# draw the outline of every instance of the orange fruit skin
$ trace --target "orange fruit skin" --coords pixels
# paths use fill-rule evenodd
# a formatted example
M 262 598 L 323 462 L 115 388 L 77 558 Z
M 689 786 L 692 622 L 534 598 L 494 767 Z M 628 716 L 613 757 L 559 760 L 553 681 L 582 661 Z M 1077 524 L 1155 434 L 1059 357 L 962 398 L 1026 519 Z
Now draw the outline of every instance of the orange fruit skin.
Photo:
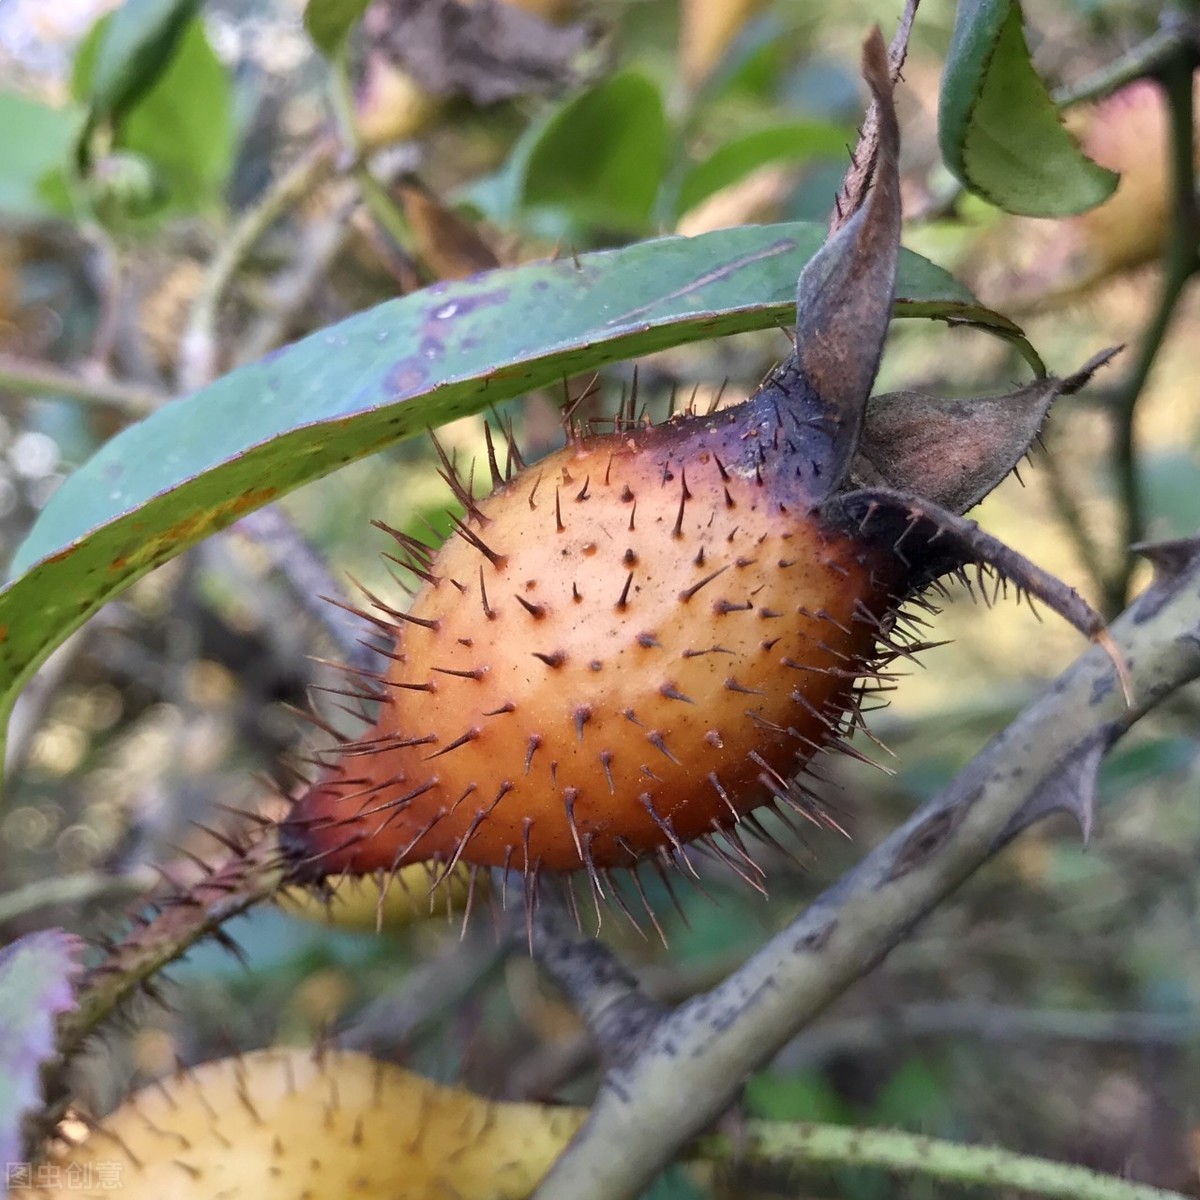
M 744 411 L 580 439 L 522 472 L 482 502 L 467 528 L 488 550 L 455 536 L 440 549 L 400 629 L 377 725 L 297 801 L 283 837 L 292 859 L 316 874 L 389 870 L 423 859 L 458 860 L 485 866 L 568 871 L 626 866 L 731 827 L 754 808 L 788 792 L 788 781 L 839 732 L 860 672 L 873 666 L 878 625 L 895 606 L 896 558 L 823 522 L 796 483 L 795 455 L 758 444 Z

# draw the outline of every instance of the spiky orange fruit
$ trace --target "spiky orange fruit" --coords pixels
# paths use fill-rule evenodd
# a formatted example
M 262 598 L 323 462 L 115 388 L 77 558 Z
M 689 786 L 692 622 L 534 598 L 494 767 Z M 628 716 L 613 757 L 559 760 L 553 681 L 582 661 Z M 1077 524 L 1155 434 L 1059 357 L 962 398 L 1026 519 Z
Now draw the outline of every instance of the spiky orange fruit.
M 743 413 L 733 412 L 579 440 L 497 488 L 435 557 L 401 535 L 425 581 L 408 612 L 385 610 L 401 629 L 377 724 L 303 806 L 308 845 L 324 872 L 381 870 L 431 858 L 555 870 L 621 866 L 727 828 L 773 795 L 805 807 L 805 790 L 791 783 L 798 768 L 837 734 L 857 679 L 869 666 L 894 573 L 887 556 L 808 513 L 812 503 L 794 478 L 794 455 L 769 432 L 765 444 L 746 432 Z
M 293 878 L 394 870 L 416 861 L 521 869 L 528 881 L 545 871 L 587 870 L 596 888 L 609 868 L 681 859 L 685 845 L 704 839 L 738 870 L 755 870 L 740 833 L 760 830 L 752 810 L 777 801 L 822 820 L 799 775 L 854 722 L 858 686 L 897 648 L 887 637 L 901 605 L 938 576 L 969 561 L 995 565 L 1092 632 L 1096 618 L 1083 601 L 958 516 L 1005 476 L 1036 434 L 1037 422 L 1014 440 L 969 420 L 954 429 L 946 411 L 900 398 L 885 410 L 913 470 L 892 470 L 892 447 L 864 433 L 868 402 L 891 313 L 900 232 L 898 138 L 886 52 L 877 31 L 864 48 L 864 71 L 879 106 L 876 177 L 864 203 L 807 265 L 799 281 L 795 351 L 747 402 L 713 415 L 690 414 L 652 428 L 621 415 L 613 433 L 576 435 L 568 446 L 508 480 L 490 458 L 496 491 L 478 503 L 447 460 L 445 475 L 466 510 L 455 537 L 437 551 L 399 532 L 403 562 L 423 583 L 408 612 L 374 597 L 372 617 L 394 641 L 388 671 L 367 677 L 364 699 L 378 702 L 378 716 L 366 737 L 345 746 L 297 800 L 280 836 Z M 896 487 L 915 482 L 921 498 Z
M 686 843 L 723 831 L 734 855 L 748 859 L 735 826 L 773 796 L 813 810 L 795 777 L 815 752 L 837 737 L 860 676 L 872 668 L 876 633 L 896 601 L 892 585 L 903 577 L 889 551 L 824 518 L 819 507 L 840 485 L 851 462 L 890 315 L 899 239 L 898 137 L 885 48 L 877 30 L 864 51 L 864 70 L 883 112 L 877 181 L 861 210 L 803 271 L 796 354 L 749 401 L 721 413 L 686 416 L 652 428 L 622 417 L 608 435 L 575 437 L 567 447 L 506 481 L 489 453 L 496 491 L 478 504 L 447 462 L 446 476 L 467 510 L 457 534 L 436 553 L 405 535 L 396 534 L 423 585 L 407 612 L 375 599 L 375 619 L 395 638 L 389 670 L 368 683 L 380 714 L 366 737 L 348 746 L 297 801 L 280 837 L 294 877 L 386 870 L 424 860 L 538 871 L 604 870 L 678 855 Z

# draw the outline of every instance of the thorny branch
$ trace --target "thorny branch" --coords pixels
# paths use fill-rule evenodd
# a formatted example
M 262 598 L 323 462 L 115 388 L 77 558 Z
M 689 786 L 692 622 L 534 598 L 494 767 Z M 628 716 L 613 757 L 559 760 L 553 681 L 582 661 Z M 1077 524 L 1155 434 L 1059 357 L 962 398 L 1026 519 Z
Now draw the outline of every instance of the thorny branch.
M 635 1063 L 609 1071 L 586 1125 L 536 1193 L 539 1200 L 618 1200 L 637 1196 L 654 1175 L 733 1103 L 745 1076 L 765 1063 L 852 983 L 885 958 L 915 924 L 1034 819 L 1058 808 L 1084 815 L 1090 810 L 1096 773 L 1105 751 L 1130 725 L 1179 687 L 1200 677 L 1200 541 L 1168 543 L 1145 550 L 1157 568 L 1156 581 L 1110 629 L 1132 675 L 1137 701 L 1126 708 L 1106 654 L 1093 647 L 974 760 L 944 791 L 926 804 L 724 983 L 678 1008 L 658 1025 Z
M 1195 34 L 1187 29 L 1186 22 L 1173 14 L 1169 14 L 1158 30 L 1115 60 L 1072 84 L 1056 89 L 1052 97 L 1059 108 L 1064 109 L 1105 97 L 1140 79 L 1154 76 L 1169 62 L 1188 50 L 1189 43 L 1194 43 Z

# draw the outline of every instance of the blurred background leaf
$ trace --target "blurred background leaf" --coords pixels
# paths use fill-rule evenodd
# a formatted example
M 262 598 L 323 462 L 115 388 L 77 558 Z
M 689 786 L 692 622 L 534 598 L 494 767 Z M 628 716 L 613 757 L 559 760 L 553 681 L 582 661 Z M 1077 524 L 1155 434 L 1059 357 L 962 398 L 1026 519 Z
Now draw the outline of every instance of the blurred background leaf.
M 219 203 L 233 162 L 234 136 L 233 92 L 228 73 L 213 51 L 203 21 L 190 15 L 195 5 L 155 6 L 163 24 L 159 39 L 170 43 L 164 51 L 158 43 L 125 45 L 123 36 L 119 50 L 134 56 L 119 72 L 116 51 L 107 87 L 97 79 L 118 18 L 128 10 L 124 7 L 96 24 L 76 63 L 72 90 L 78 98 L 93 97 L 93 119 L 100 116 L 111 120 L 109 151 L 93 154 L 92 192 L 102 209 L 110 187 L 136 187 L 132 205 L 113 208 L 120 216 L 162 218 L 201 211 Z M 149 182 L 115 177 L 114 155 L 122 155 L 126 163 L 143 163 Z M 115 30 L 132 37 L 132 30 Z
M 316 46 L 326 55 L 332 55 L 337 52 L 345 41 L 354 25 L 362 16 L 368 6 L 369 0 L 309 0 L 304 9 L 304 25 Z
M 0 138 L 5 148 L 3 169 L 0 173 L 0 215 L 27 219 L 44 219 L 68 214 L 70 210 L 66 184 L 67 170 L 72 151 L 84 123 L 84 112 L 72 105 L 54 107 L 14 94 L 0 92 Z
M 187 29 L 199 6 L 199 0 L 124 0 L 109 17 L 96 27 L 94 57 L 88 65 L 85 89 L 93 121 L 116 115 L 133 106 L 171 67 Z

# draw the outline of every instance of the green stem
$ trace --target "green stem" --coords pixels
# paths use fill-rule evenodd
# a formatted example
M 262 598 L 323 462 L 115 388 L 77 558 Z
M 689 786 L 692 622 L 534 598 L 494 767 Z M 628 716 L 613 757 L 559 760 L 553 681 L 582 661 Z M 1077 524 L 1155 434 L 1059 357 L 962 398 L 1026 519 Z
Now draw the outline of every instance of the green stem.
M 1133 367 L 1116 395 L 1112 411 L 1114 427 L 1113 466 L 1120 504 L 1120 531 L 1121 563 L 1106 587 L 1105 608 L 1110 613 L 1121 612 L 1127 601 L 1135 560 L 1130 548 L 1145 536 L 1145 505 L 1138 465 L 1136 433 L 1136 409 L 1173 320 L 1178 302 L 1190 281 L 1200 268 L 1200 233 L 1194 175 L 1194 140 L 1195 128 L 1192 78 L 1196 55 L 1192 48 L 1183 48 L 1161 67 L 1160 80 L 1165 91 L 1170 123 L 1170 154 L 1174 200 L 1172 225 L 1164 256 L 1164 271 L 1159 301 L 1141 340 Z
M 360 190 L 364 204 L 374 220 L 400 248 L 408 253 L 412 245 L 412 237 L 407 220 L 392 199 L 385 186 L 375 177 L 362 153 L 363 149 L 359 138 L 346 49 L 344 44 L 331 60 L 330 103 L 346 151 L 354 156 L 355 162 L 351 175 Z
M 982 1187 L 994 1194 L 1006 1188 L 1038 1196 L 1068 1200 L 1184 1200 L 1179 1193 L 1139 1184 L 1077 1166 L 1010 1152 L 1001 1148 L 965 1145 L 903 1131 L 837 1126 L 812 1123 L 750 1122 L 742 1145 L 725 1136 L 708 1136 L 696 1144 L 693 1154 L 701 1158 L 766 1160 L 801 1165 L 870 1167 Z
M 1072 84 L 1055 89 L 1052 98 L 1060 110 L 1108 96 L 1139 79 L 1157 74 L 1168 61 L 1178 56 L 1184 40 L 1179 30 L 1164 25 L 1153 34 L 1115 60 Z
M 1059 519 L 1066 529 L 1082 564 L 1088 575 L 1094 595 L 1104 595 L 1109 574 L 1099 547 L 1087 525 L 1073 490 L 1065 477 L 1060 457 L 1060 442 L 1065 441 L 1063 425 L 1052 422 L 1043 434 L 1046 453 L 1042 462 L 1051 499 Z M 1120 610 L 1116 609 L 1104 612 L 1106 619 L 1113 619 Z
M 106 900 L 121 900 L 140 895 L 154 887 L 161 879 L 153 870 L 146 869 L 118 875 L 97 871 L 86 871 L 64 876 L 37 880 L 0 896 L 0 925 L 38 909 L 50 906 Z
M 330 138 L 320 142 L 274 182 L 252 206 L 243 213 L 209 265 L 203 283 L 190 311 L 181 346 L 179 376 L 180 391 L 186 393 L 202 387 L 215 377 L 217 360 L 217 324 L 221 302 L 235 274 L 263 235 L 289 210 L 305 198 L 335 170 L 337 147 Z
M 89 379 L 51 364 L 6 353 L 0 353 L 0 391 L 35 397 L 64 397 L 84 404 L 115 409 L 132 418 L 143 418 L 166 402 L 167 397 L 138 386 L 104 379 Z
M 284 882 L 275 840 L 271 833 L 259 833 L 243 848 L 209 870 L 208 874 L 183 890 L 176 904 L 165 907 L 146 923 L 135 924 L 107 956 L 84 977 L 77 988 L 77 1007 L 61 1018 L 58 1029 L 59 1073 L 92 1033 L 121 1004 L 202 939 L 216 934 L 226 922 L 275 895 Z

